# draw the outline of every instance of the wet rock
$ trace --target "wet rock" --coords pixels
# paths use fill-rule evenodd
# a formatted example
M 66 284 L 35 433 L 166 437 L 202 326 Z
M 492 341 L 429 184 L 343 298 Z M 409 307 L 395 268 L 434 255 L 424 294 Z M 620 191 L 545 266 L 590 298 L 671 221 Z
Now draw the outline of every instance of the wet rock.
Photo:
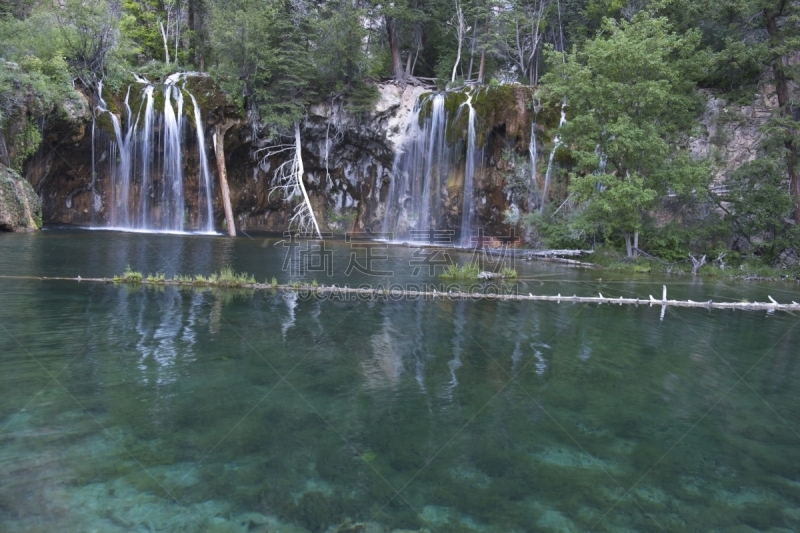
M 41 202 L 32 186 L 16 172 L 0 164 L 0 231 L 13 231 L 18 232 L 35 231 L 41 227 Z

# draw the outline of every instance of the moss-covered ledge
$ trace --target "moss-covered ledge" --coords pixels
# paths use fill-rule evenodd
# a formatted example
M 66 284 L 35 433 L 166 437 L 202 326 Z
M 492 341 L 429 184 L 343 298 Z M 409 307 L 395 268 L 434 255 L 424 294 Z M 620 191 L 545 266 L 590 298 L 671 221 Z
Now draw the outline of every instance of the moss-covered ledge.
M 42 220 L 41 201 L 30 183 L 10 168 L 0 164 L 0 231 L 13 231 L 17 232 L 34 231 L 41 228 Z

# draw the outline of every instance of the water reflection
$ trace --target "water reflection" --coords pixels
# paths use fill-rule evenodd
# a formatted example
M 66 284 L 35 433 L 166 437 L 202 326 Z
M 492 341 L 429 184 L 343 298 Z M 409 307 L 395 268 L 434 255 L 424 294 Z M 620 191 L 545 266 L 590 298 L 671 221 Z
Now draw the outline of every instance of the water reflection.
M 0 280 L 0 323 L 26 346 L 27 353 L 0 330 L 1 365 L 0 434 L 0 521 L 8 531 L 126 530 L 108 521 L 140 525 L 146 514 L 154 531 L 235 530 L 233 519 L 247 514 L 247 526 L 304 532 L 333 530 L 346 520 L 373 520 L 391 530 L 488 531 L 587 531 L 600 519 L 603 531 L 652 531 L 652 515 L 669 530 L 800 529 L 800 449 L 796 433 L 799 371 L 793 349 L 799 337 L 791 317 L 681 310 L 681 319 L 659 321 L 658 310 L 507 302 L 383 302 L 302 301 L 280 293 L 138 288 L 109 285 L 19 283 Z M 217 248 L 205 246 L 206 264 L 213 265 Z M 619 501 L 620 489 L 638 483 L 627 499 Z M 43 366 L 65 384 L 53 388 Z M 133 245 L 130 253 L 152 253 Z M 391 498 L 402 486 L 404 499 Z M 227 260 L 239 261 L 234 247 Z

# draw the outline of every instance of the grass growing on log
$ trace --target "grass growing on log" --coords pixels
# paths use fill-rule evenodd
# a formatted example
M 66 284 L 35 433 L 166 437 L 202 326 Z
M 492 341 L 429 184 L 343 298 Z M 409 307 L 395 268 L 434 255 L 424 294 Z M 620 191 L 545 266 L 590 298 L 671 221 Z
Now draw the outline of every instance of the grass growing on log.
M 476 264 L 470 264 L 466 265 L 449 265 L 440 276 L 440 278 L 472 280 L 480 279 L 481 270 Z M 516 269 L 505 267 L 498 273 L 501 278 L 514 279 L 518 276 Z
M 518 276 L 516 269 L 507 267 L 505 267 L 501 269 L 500 274 L 503 278 L 512 279 L 516 279 Z
M 143 280 L 143 275 L 137 271 L 133 271 L 130 267 L 130 265 L 126 265 L 126 269 L 121 276 L 115 276 L 112 280 L 116 282 L 135 283 L 139 283 Z
M 184 285 L 232 288 L 240 288 L 248 285 L 252 285 L 256 284 L 256 280 L 253 275 L 245 273 L 237 273 L 231 268 L 227 267 L 222 269 L 217 273 L 213 273 L 207 276 L 200 274 L 194 276 L 177 274 L 171 279 L 167 279 L 164 273 L 149 274 L 145 279 L 140 272 L 132 271 L 128 265 L 125 271 L 122 275 L 114 276 L 113 281 L 117 283 L 138 283 L 145 282 L 151 284 L 163 284 L 168 283 Z
M 449 265 L 440 276 L 441 278 L 458 279 L 478 279 L 478 275 L 480 274 L 480 269 L 477 265 L 471 264 L 466 265 Z

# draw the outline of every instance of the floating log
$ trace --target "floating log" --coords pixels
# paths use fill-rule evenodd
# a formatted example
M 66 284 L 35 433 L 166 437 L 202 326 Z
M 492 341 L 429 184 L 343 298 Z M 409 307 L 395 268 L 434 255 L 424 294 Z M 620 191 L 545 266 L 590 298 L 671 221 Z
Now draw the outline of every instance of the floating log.
M 770 302 L 715 302 L 711 300 L 704 302 L 697 302 L 690 300 L 666 300 L 666 286 L 664 286 L 663 300 L 656 300 L 651 294 L 648 299 L 639 298 L 607 297 L 601 294 L 596 297 L 582 296 L 542 295 L 494 292 L 488 289 L 499 290 L 496 286 L 483 287 L 484 292 L 466 291 L 450 288 L 443 291 L 376 287 L 347 287 L 306 284 L 269 284 L 253 283 L 230 288 L 257 290 L 269 290 L 298 293 L 311 298 L 324 298 L 329 299 L 333 296 L 342 297 L 346 295 L 353 295 L 363 299 L 387 299 L 474 300 L 535 301 L 595 304 L 639 305 L 662 306 L 662 311 L 669 307 L 699 308 L 754 311 L 758 310 L 777 311 L 800 311 L 800 304 L 794 301 L 787 304 L 780 304 L 768 295 Z M 204 288 L 214 288 L 216 285 L 173 280 L 151 281 L 144 279 L 135 282 L 108 278 L 11 276 L 0 275 L 0 279 L 55 281 L 67 281 L 83 283 L 97 283 L 151 286 L 168 286 Z M 507 290 L 513 285 L 505 285 Z

